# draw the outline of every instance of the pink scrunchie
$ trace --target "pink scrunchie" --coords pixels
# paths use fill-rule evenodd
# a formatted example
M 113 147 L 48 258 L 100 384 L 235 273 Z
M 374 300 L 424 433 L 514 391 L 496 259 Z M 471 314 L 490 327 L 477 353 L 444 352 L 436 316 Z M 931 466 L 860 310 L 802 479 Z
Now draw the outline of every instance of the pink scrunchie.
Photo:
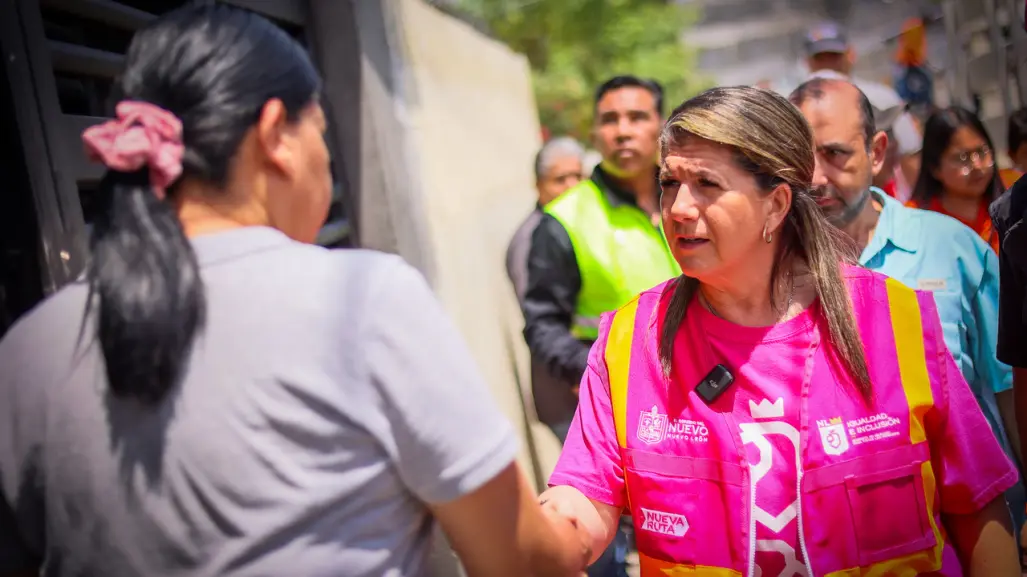
M 122 172 L 134 172 L 145 166 L 149 167 L 151 183 L 158 198 L 163 199 L 167 188 L 182 174 L 182 158 L 184 151 L 181 121 L 172 113 L 160 107 L 146 102 L 125 100 L 116 105 L 116 118 L 85 130 L 82 137 L 88 155 L 91 160 L 102 163 L 110 169 Z

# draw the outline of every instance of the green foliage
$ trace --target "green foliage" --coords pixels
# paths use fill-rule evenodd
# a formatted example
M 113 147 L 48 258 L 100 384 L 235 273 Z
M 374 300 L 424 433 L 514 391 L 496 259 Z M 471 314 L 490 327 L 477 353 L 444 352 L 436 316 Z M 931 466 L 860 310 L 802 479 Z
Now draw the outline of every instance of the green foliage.
M 532 66 L 534 86 L 542 124 L 554 134 L 568 134 L 587 140 L 592 118 L 593 94 L 596 87 L 608 78 L 620 74 L 632 74 L 657 80 L 665 87 L 665 105 L 668 110 L 688 96 L 705 87 L 695 74 L 693 54 L 680 42 L 684 31 L 694 20 L 694 11 L 668 0 L 458 0 L 458 7 L 485 26 L 491 34 L 528 58 Z

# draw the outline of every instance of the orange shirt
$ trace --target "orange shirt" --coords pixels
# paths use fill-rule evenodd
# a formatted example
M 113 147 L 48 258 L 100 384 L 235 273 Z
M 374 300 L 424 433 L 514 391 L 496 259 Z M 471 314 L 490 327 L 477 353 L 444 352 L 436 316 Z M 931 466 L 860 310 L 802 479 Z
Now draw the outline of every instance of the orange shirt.
M 990 245 L 997 254 L 999 250 L 999 236 L 994 230 L 991 218 L 988 209 L 988 202 L 982 201 L 976 217 L 973 221 L 966 220 L 945 210 L 941 203 L 940 199 L 936 197 L 930 201 L 927 207 L 920 206 L 913 200 L 907 201 L 906 207 L 921 208 L 937 212 L 955 218 L 978 233 L 982 239 Z
M 1007 190 L 1024 174 L 1017 169 L 1000 169 L 999 174 L 1002 184 L 1004 190 Z

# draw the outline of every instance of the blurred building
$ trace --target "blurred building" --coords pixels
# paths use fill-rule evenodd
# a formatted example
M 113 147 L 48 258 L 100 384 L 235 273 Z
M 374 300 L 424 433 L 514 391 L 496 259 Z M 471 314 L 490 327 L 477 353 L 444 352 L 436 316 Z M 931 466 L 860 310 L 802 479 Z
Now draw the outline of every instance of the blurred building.
M 698 68 L 717 85 L 754 84 L 761 81 L 768 81 L 773 84 L 796 81 L 799 73 L 797 67 L 802 35 L 808 27 L 819 19 L 821 0 L 677 0 L 682 4 L 697 8 L 701 17 L 694 27 L 684 32 L 683 37 L 689 47 L 698 51 Z
M 989 133 L 999 148 L 1005 149 L 1007 117 L 1013 111 L 1027 105 L 1027 34 L 1024 30 L 1024 17 L 1025 5 L 1023 0 L 942 0 L 949 66 L 944 69 L 945 85 L 950 93 L 952 102 L 972 109 L 976 107 Z
M 902 22 L 908 17 L 921 15 L 926 5 L 918 0 L 679 0 L 683 4 L 694 6 L 701 11 L 702 17 L 695 27 L 685 32 L 684 37 L 689 46 L 699 51 L 699 66 L 716 84 L 725 85 L 768 83 L 781 90 L 798 85 L 806 75 L 802 39 L 807 30 L 816 23 L 827 19 L 839 22 L 846 26 L 857 53 L 857 72 L 862 76 L 877 80 L 890 82 L 892 48 L 888 42 L 898 34 Z
M 1023 30 L 1024 2 L 1020 0 L 676 0 L 681 3 L 699 8 L 703 16 L 695 27 L 682 33 L 686 42 L 699 51 L 699 67 L 719 85 L 758 84 L 787 92 L 806 77 L 801 37 L 811 24 L 827 18 L 846 25 L 857 56 L 855 75 L 891 85 L 898 37 L 905 19 L 920 16 L 925 22 L 928 51 L 927 62 L 934 79 L 936 105 L 958 104 L 979 112 L 997 146 L 1005 141 L 1007 114 L 1027 104 L 1027 72 L 1027 34 Z

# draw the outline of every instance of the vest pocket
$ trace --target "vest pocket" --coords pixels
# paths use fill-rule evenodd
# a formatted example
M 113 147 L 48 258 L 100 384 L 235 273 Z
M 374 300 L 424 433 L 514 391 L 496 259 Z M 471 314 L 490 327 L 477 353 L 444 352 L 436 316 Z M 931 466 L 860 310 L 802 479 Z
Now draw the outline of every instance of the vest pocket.
M 747 541 L 743 532 L 745 501 L 742 495 L 743 469 L 736 463 L 652 453 L 635 449 L 624 449 L 624 460 L 630 508 L 635 528 L 636 540 L 639 552 L 651 559 L 674 564 L 681 570 L 694 566 L 740 569 L 743 563 Z
M 812 471 L 816 478 L 809 480 L 816 486 L 843 486 L 852 518 L 858 564 L 863 567 L 930 549 L 937 542 L 930 518 L 933 513 L 927 508 L 922 469 L 922 464 L 929 459 L 927 443 L 919 443 L 857 458 Z
M 926 506 L 920 462 L 845 480 L 854 519 L 861 567 L 930 548 L 937 543 L 931 526 Z

